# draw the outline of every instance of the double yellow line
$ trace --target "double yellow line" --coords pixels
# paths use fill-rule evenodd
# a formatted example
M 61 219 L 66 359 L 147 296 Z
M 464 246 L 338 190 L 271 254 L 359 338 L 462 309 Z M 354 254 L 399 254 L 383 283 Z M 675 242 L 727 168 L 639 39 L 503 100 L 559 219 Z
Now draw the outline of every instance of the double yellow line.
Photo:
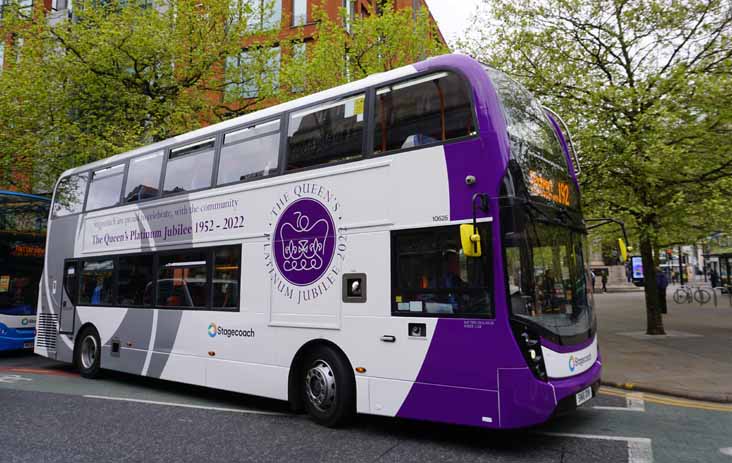
M 729 405 L 703 401 L 686 399 L 667 396 L 649 393 L 635 392 L 630 392 L 619 389 L 604 386 L 600 388 L 599 394 L 625 398 L 638 398 L 650 403 L 666 405 L 679 407 L 732 413 L 732 404 Z

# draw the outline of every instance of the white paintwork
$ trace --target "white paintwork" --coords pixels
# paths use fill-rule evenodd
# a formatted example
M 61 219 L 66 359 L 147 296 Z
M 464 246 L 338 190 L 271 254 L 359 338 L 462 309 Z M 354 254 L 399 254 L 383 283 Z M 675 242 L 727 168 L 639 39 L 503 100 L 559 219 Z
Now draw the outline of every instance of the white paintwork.
M 102 345 L 108 344 L 115 331 L 116 331 L 129 309 L 119 308 L 104 308 L 103 316 L 100 316 L 98 307 L 76 306 L 77 314 L 80 319 L 82 324 L 88 322 L 92 322 L 95 326 L 99 334 Z
M 551 378 L 565 378 L 577 375 L 588 370 L 593 366 L 597 359 L 597 338 L 595 337 L 590 345 L 581 350 L 569 353 L 562 353 L 556 352 L 542 345 L 542 353 L 547 371 L 547 375 Z M 573 370 L 570 365 L 574 365 Z
M 36 315 L 8 315 L 0 314 L 0 323 L 11 329 L 22 329 L 35 328 L 36 324 Z
M 402 381 L 396 381 L 377 378 L 371 378 L 369 381 L 370 413 L 376 415 L 395 416 L 406 398 L 412 386 L 412 382 Z

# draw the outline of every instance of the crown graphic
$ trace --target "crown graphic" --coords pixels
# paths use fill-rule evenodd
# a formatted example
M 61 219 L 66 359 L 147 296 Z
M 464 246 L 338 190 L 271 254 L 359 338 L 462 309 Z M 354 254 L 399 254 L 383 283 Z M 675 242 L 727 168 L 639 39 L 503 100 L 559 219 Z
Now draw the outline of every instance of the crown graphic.
M 284 261 L 282 265 L 284 272 L 295 272 L 315 270 L 319 270 L 323 267 L 324 261 L 325 244 L 330 228 L 328 222 L 323 218 L 316 221 L 311 225 L 309 217 L 301 212 L 295 212 L 294 224 L 286 221 L 280 229 L 280 237 Z

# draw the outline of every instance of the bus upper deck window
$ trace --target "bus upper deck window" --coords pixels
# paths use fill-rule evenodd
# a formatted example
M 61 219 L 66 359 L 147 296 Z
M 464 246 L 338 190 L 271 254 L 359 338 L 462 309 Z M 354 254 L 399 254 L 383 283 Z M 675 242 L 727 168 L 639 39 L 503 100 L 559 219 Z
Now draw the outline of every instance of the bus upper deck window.
M 159 187 L 163 156 L 163 151 L 146 155 L 130 160 L 127 182 L 125 187 L 124 202 L 129 203 L 151 198 L 157 197 L 159 192 Z
M 111 206 L 113 206 L 119 203 L 124 173 L 124 164 L 118 165 L 94 171 L 89 189 L 89 193 L 87 201 L 86 210 L 89 211 Z
M 279 133 L 280 121 L 276 120 L 249 127 L 226 134 L 221 152 L 217 183 L 219 185 L 268 176 L 277 173 L 279 150 Z
M 362 156 L 365 96 L 361 94 L 294 113 L 290 116 L 288 131 L 288 154 L 287 169 L 292 170 L 330 163 L 356 159 Z
M 60 181 L 54 195 L 53 212 L 54 217 L 59 217 L 81 212 L 85 197 L 88 178 L 88 173 L 83 173 L 66 177 Z
M 377 89 L 376 96 L 374 149 L 376 153 L 410 148 L 467 136 L 475 134 L 475 128 L 469 88 L 462 78 L 452 73 L 442 72 Z
M 210 186 L 214 159 L 214 139 L 212 138 L 171 150 L 166 168 L 164 184 L 164 193 L 168 194 L 201 189 Z

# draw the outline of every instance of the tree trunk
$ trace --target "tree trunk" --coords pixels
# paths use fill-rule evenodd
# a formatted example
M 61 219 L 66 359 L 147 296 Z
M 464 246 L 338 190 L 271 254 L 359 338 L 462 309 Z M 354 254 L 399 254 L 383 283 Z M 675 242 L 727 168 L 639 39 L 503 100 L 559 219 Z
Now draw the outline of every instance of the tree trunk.
M 659 298 L 656 280 L 656 272 L 654 262 L 653 249 L 653 245 L 648 236 L 640 238 L 640 249 L 643 266 L 644 284 L 647 319 L 647 334 L 652 335 L 665 335 L 662 318 L 659 306 Z

